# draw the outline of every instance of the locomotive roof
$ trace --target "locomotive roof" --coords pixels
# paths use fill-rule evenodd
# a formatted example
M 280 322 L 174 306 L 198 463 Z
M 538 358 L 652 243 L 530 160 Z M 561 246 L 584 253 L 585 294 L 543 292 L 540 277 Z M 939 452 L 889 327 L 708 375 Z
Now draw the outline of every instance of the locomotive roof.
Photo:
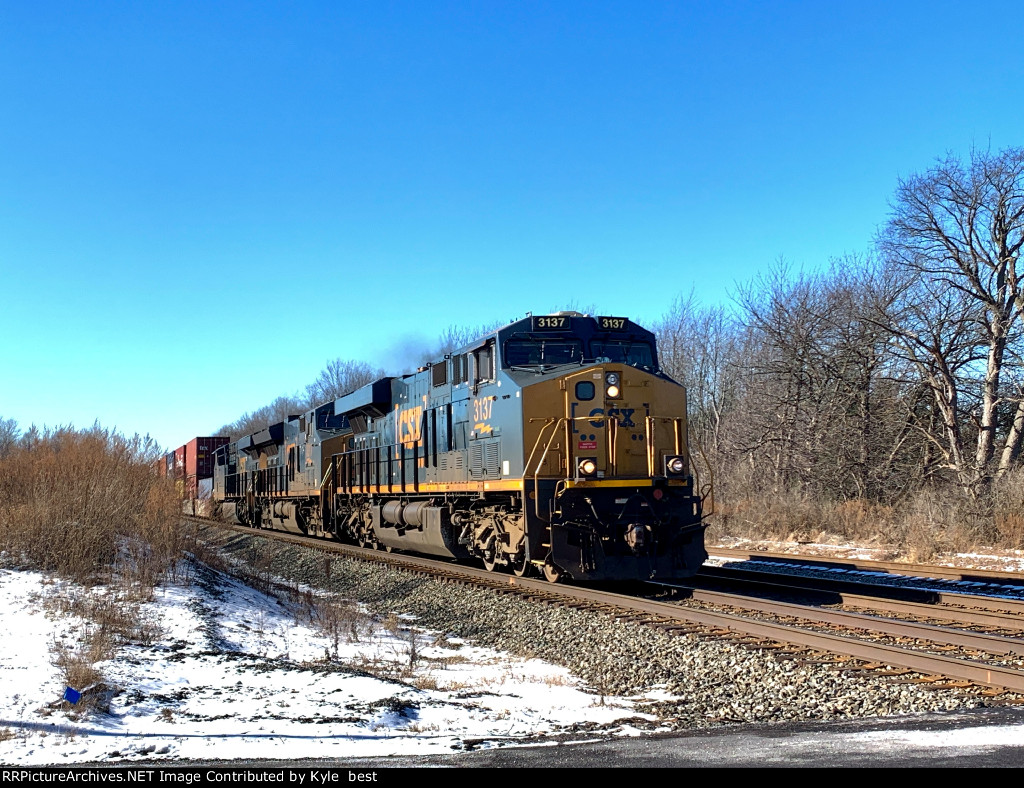
M 554 336 L 574 335 L 586 339 L 605 330 L 601 326 L 601 321 L 615 321 L 617 333 L 630 336 L 635 339 L 646 339 L 654 343 L 655 337 L 653 333 L 625 317 L 595 316 L 570 310 L 539 315 L 529 314 L 525 317 L 509 323 L 497 329 L 481 335 L 470 342 L 452 351 L 453 354 L 465 352 L 479 347 L 481 343 L 496 335 L 500 343 L 515 333 L 530 333 L 541 330 Z M 555 328 L 550 325 L 542 329 L 537 328 L 539 321 L 552 319 L 550 318 L 565 318 L 567 323 L 563 328 Z
M 521 332 L 532 332 L 540 330 L 557 332 L 561 329 L 552 328 L 550 324 L 552 319 L 566 318 L 569 324 L 562 331 L 585 338 L 607 331 L 631 335 L 635 338 L 648 338 L 653 341 L 654 334 L 624 316 L 594 316 L 574 311 L 562 311 L 545 315 L 531 315 L 513 322 L 498 330 L 499 337 L 503 339 L 514 333 Z M 548 321 L 548 327 L 543 329 L 538 328 L 538 321 Z M 604 326 L 605 321 L 612 321 L 607 325 L 615 325 L 614 330 Z

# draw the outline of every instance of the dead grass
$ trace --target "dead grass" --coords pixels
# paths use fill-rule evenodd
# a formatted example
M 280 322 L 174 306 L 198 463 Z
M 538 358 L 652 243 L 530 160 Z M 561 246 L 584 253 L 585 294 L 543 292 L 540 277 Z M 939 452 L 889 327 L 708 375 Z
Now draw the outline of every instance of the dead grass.
M 409 683 L 415 688 L 426 691 L 436 691 L 440 689 L 440 685 L 436 677 L 428 674 L 411 679 L 413 680 Z
M 78 716 L 94 711 L 105 712 L 109 710 L 110 693 L 103 681 L 103 675 L 96 667 L 96 663 L 112 658 L 116 650 L 116 640 L 108 633 L 90 627 L 76 647 L 72 648 L 56 640 L 51 646 L 51 662 L 59 668 L 65 685 L 81 692 L 81 697 L 77 704 L 67 703 L 67 710 Z
M 1004 475 L 993 485 L 993 519 L 994 541 L 998 546 L 1016 550 L 1024 549 L 1024 470 L 1017 469 Z
M 330 640 L 332 645 L 331 659 L 337 659 L 342 641 L 358 643 L 369 625 L 369 617 L 359 611 L 355 603 L 347 601 L 319 600 L 311 600 L 308 607 L 308 616 L 310 623 Z
M 47 614 L 67 620 L 80 620 L 86 622 L 73 647 L 63 640 L 54 640 L 50 647 L 51 661 L 60 671 L 65 685 L 82 693 L 77 705 L 65 701 L 64 708 L 74 716 L 82 716 L 94 711 L 106 713 L 116 689 L 106 684 L 102 672 L 96 665 L 114 657 L 119 646 L 124 643 L 153 644 L 160 634 L 158 627 L 142 615 L 138 601 L 117 593 L 117 589 L 105 589 L 103 593 L 81 589 L 61 592 L 44 598 L 42 605 Z
M 136 599 L 131 596 L 131 590 L 123 587 L 111 587 L 106 593 L 99 595 L 84 593 L 64 593 L 44 599 L 42 605 L 45 610 L 62 616 L 73 615 L 83 619 L 100 636 L 108 637 L 115 643 L 134 643 L 147 646 L 152 644 L 161 636 L 161 630 L 156 624 L 144 616 Z
M 985 549 L 1015 550 L 1024 548 L 1024 475 L 1023 471 L 1009 474 L 995 483 L 989 494 L 975 501 L 968 500 L 959 490 L 942 486 L 919 491 L 892 505 L 883 505 L 859 499 L 831 502 L 796 493 L 778 493 L 760 497 L 749 495 L 719 501 L 718 510 L 711 520 L 709 540 L 731 537 L 794 542 L 832 544 L 852 543 L 867 546 L 883 546 L 899 557 L 912 561 L 929 561 L 944 553 L 975 552 Z
M 382 623 L 382 627 L 391 634 L 396 635 L 400 632 L 402 627 L 400 617 L 395 613 L 391 611 L 386 617 Z

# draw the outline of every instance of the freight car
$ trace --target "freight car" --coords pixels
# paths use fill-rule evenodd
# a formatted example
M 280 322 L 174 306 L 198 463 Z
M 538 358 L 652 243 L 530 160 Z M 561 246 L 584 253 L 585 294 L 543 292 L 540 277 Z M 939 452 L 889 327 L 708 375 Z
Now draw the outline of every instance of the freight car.
M 224 518 L 255 527 L 279 529 L 353 542 L 363 546 L 483 562 L 484 568 L 579 581 L 686 578 L 705 561 L 703 499 L 689 450 L 685 389 L 660 371 L 654 335 L 626 318 L 562 313 L 527 316 L 407 375 L 384 378 L 216 450 L 213 497 Z
M 159 476 L 173 479 L 179 497 L 182 501 L 184 511 L 191 514 L 208 514 L 212 490 L 213 460 L 215 450 L 229 442 L 229 438 L 222 436 L 195 437 L 187 443 L 168 453 L 157 460 L 157 472 Z

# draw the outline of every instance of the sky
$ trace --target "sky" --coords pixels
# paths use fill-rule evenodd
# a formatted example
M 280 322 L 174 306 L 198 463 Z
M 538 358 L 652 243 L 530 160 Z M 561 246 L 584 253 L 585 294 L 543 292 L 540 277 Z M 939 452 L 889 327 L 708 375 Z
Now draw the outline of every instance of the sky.
M 0 278 L 6 298 L 0 312 L 0 417 L 40 425 L 103 426 L 151 436 L 170 449 L 311 383 L 329 359 L 361 360 L 396 373 L 450 326 L 475 327 L 570 307 L 627 316 L 649 326 L 690 293 L 706 305 L 728 305 L 737 289 L 782 258 L 799 271 L 869 250 L 900 178 L 925 170 L 941 156 L 1024 145 L 1024 77 L 1013 34 L 1024 22 L 1024 5 L 1017 2 L 740 2 L 271 2 L 0 2 Z

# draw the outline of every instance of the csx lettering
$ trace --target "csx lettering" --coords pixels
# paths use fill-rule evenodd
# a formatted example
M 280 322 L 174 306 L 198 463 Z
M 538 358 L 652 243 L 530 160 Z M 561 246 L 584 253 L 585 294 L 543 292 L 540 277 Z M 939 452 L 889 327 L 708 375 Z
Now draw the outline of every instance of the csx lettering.
M 618 425 L 624 428 L 631 428 L 636 426 L 631 417 L 636 410 L 632 408 L 626 409 L 613 408 L 608 411 L 608 416 L 613 418 L 617 417 Z M 593 417 L 597 416 L 600 417 L 605 415 L 604 408 L 595 408 L 590 412 L 589 416 Z M 599 418 L 588 422 L 597 429 L 603 426 L 603 420 Z
M 490 419 L 492 412 L 493 400 L 490 396 L 480 399 L 474 399 L 474 421 L 481 422 Z
M 399 412 L 398 427 L 398 438 L 399 442 L 406 445 L 410 445 L 419 441 L 421 436 L 421 425 L 423 409 L 422 406 L 417 406 Z

